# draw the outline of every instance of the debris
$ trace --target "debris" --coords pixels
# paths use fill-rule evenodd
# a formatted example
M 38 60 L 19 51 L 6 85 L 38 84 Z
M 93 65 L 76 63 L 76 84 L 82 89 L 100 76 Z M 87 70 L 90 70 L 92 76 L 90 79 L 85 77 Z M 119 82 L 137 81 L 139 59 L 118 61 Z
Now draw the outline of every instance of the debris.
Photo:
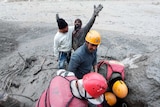
M 33 74 L 36 75 L 42 70 L 42 67 L 46 59 L 47 58 L 44 58 L 40 66 L 39 68 L 38 66 L 38 70 Z
M 25 63 L 26 67 L 25 65 L 25 68 L 31 67 L 31 66 L 22 56 L 18 51 L 19 56 L 22 58 Z

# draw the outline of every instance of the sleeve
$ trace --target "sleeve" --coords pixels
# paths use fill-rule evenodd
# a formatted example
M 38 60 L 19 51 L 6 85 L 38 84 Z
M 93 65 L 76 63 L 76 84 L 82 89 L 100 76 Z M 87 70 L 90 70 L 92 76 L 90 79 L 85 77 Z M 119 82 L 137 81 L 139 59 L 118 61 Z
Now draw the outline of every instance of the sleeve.
M 56 72 L 57 74 L 55 75 L 64 76 L 62 77 L 71 76 L 75 76 L 73 72 L 67 71 L 65 69 L 61 69 Z
M 88 23 L 84 26 L 84 32 L 87 34 L 93 25 L 95 21 L 96 17 L 94 14 L 93 14 L 91 18 Z
M 59 43 L 57 37 L 56 38 L 57 33 L 54 38 L 54 44 L 53 49 L 54 47 L 53 51 L 54 49 L 54 56 L 57 57 L 58 57 L 58 47 Z
M 56 17 L 56 21 L 60 20 L 59 19 L 59 14 L 57 12 Z
M 87 24 L 83 27 L 81 31 L 84 33 L 80 36 L 79 41 L 80 45 L 82 43 L 84 43 L 85 38 L 87 34 L 93 25 L 95 21 L 96 17 L 94 14 L 94 12 L 91 18 Z
M 92 65 L 95 66 L 97 63 L 97 52 L 94 53 L 95 55 Z M 96 51 L 97 51 L 97 50 L 96 49 Z
M 74 53 L 73 53 L 70 60 L 68 67 L 68 71 L 70 71 L 74 73 L 78 71 L 78 68 L 81 63 L 81 61 L 79 55 L 78 55 Z
M 83 29 L 84 29 L 84 35 L 82 36 L 86 36 L 86 35 L 89 31 L 93 25 L 97 16 L 98 16 L 98 13 L 102 10 L 103 6 L 100 4 L 96 7 L 94 4 L 94 10 L 92 16 L 89 21 L 85 26 Z

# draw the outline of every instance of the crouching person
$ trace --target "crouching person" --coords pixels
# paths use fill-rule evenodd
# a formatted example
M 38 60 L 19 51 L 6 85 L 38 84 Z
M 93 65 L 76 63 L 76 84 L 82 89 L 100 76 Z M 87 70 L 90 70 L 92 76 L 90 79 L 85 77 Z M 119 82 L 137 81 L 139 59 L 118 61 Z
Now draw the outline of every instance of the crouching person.
M 105 78 L 101 75 L 97 73 L 93 72 L 84 75 L 82 79 L 77 79 L 73 73 L 62 69 L 57 71 L 57 76 L 56 76 L 50 81 L 50 85 L 49 86 L 42 94 L 36 104 L 36 107 L 88 107 L 88 102 L 92 103 L 96 105 L 103 103 L 104 97 L 103 95 L 106 90 L 108 86 Z

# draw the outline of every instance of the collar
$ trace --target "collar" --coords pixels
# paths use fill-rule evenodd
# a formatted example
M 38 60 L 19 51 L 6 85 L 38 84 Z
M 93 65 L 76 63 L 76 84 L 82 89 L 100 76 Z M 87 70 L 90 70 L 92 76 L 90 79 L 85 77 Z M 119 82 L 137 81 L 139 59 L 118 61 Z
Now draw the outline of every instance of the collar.
M 86 42 L 83 44 L 84 46 L 85 51 L 89 54 L 92 54 L 88 49 Z

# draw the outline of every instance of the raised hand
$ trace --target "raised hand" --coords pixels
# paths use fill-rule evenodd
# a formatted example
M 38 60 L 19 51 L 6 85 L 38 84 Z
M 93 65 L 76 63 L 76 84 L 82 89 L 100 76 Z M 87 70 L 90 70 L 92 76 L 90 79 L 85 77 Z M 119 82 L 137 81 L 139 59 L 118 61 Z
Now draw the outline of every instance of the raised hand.
M 96 7 L 94 4 L 94 15 L 97 16 L 98 16 L 99 13 L 102 9 L 104 7 L 100 4 Z
M 57 12 L 56 17 L 57 22 L 59 18 L 59 14 Z

